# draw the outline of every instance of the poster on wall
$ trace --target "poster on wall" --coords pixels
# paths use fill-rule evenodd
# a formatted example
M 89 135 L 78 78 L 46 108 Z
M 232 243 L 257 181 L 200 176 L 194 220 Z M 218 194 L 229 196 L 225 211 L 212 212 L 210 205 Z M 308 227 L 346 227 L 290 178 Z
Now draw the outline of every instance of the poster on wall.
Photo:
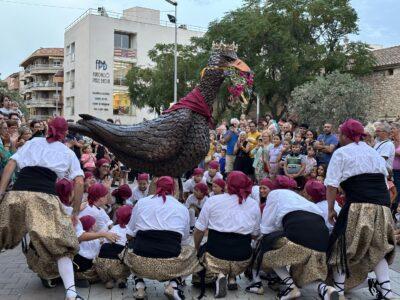
M 94 113 L 105 113 L 110 114 L 112 111 L 112 105 L 111 107 L 112 99 L 112 92 L 111 94 L 113 84 L 112 79 L 112 73 L 110 72 L 106 61 L 99 59 L 95 59 L 95 69 L 92 73 L 92 91 L 91 96 L 92 100 L 91 105 Z

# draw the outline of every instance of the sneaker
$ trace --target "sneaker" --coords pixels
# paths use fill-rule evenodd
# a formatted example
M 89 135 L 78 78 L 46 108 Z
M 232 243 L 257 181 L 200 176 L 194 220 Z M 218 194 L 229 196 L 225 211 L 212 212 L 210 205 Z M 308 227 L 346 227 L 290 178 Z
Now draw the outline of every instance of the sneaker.
M 228 290 L 238 290 L 238 285 L 236 281 L 236 277 L 230 278 L 229 276 L 228 282 L 228 286 L 227 284 Z
M 245 288 L 246 292 L 250 293 L 259 294 L 257 295 L 262 295 L 264 294 L 264 290 L 263 287 L 262 282 L 256 282 Z
M 47 279 L 40 278 L 43 286 L 46 288 L 52 288 L 56 287 L 56 283 L 53 281 L 55 280 Z
M 184 300 L 185 298 L 184 293 L 179 287 L 175 287 L 170 284 L 169 284 L 165 286 L 164 294 L 168 299 L 173 300 Z
M 226 296 L 227 292 L 227 278 L 224 276 L 217 278 L 217 279 L 215 283 L 216 287 L 215 298 L 222 298 Z
M 114 282 L 111 280 L 105 283 L 105 288 L 108 289 L 113 289 L 114 287 Z

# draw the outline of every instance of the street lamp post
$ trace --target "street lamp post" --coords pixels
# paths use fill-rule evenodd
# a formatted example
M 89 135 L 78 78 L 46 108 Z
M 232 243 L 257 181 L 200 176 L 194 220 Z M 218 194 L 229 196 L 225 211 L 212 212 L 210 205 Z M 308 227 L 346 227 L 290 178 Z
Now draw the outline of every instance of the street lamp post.
M 175 34 L 174 53 L 174 103 L 178 102 L 177 101 L 177 30 L 177 8 L 178 4 L 177 1 L 173 0 L 164 0 L 173 5 L 174 5 L 175 9 L 175 14 L 174 16 L 168 15 L 169 21 L 175 24 Z

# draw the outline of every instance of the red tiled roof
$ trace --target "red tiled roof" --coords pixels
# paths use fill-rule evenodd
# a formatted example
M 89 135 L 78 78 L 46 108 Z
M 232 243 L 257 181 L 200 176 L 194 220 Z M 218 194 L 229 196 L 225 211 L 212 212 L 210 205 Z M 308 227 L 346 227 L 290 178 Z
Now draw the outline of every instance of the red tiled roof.
M 395 46 L 393 47 L 385 48 L 372 51 L 373 54 L 376 60 L 375 67 L 383 67 L 387 66 L 400 65 L 400 46 Z
M 39 48 L 39 49 L 35 51 L 19 65 L 23 67 L 27 65 L 28 65 L 30 61 L 34 58 L 41 57 L 53 56 L 58 57 L 63 57 L 64 55 L 64 48 Z

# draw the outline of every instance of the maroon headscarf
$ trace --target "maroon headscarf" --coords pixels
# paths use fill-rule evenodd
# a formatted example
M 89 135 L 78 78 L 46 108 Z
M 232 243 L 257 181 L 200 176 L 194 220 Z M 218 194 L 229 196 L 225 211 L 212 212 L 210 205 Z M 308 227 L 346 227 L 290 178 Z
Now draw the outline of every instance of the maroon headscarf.
M 93 226 L 96 222 L 96 220 L 93 216 L 89 215 L 85 215 L 80 218 L 80 221 L 82 225 L 84 231 L 89 231 Z
M 148 181 L 149 179 L 149 174 L 145 173 L 142 173 L 138 175 L 138 181 Z
M 62 141 L 64 140 L 68 130 L 68 124 L 66 120 L 62 117 L 55 117 L 48 125 L 48 135 L 46 139 L 48 143 L 52 143 L 58 141 Z
M 73 182 L 65 178 L 58 181 L 57 180 L 56 187 L 56 192 L 60 200 L 64 205 L 68 206 L 71 204 L 70 201 L 70 197 L 72 193 L 74 187 Z
M 208 186 L 202 182 L 198 183 L 194 186 L 194 189 L 199 191 L 204 195 L 208 195 Z
M 297 185 L 296 181 L 292 178 L 282 175 L 278 175 L 273 182 L 277 190 L 278 189 L 294 189 L 298 186 Z
M 103 165 L 105 164 L 109 164 L 110 162 L 108 159 L 104 158 L 101 159 L 96 162 L 96 167 L 99 168 Z
M 129 205 L 124 205 L 117 209 L 116 214 L 116 220 L 117 224 L 119 224 L 121 228 L 125 228 L 128 223 L 129 223 L 131 216 L 133 207 Z
M 204 169 L 200 168 L 195 168 L 193 172 L 193 176 L 202 175 L 204 174 Z
M 225 190 L 225 188 L 226 184 L 224 180 L 220 178 L 217 178 L 213 180 L 213 183 L 218 185 L 219 186 L 224 190 Z
M 272 190 L 276 189 L 276 187 L 274 183 L 271 179 L 267 178 L 265 178 L 261 180 L 259 184 L 261 186 L 266 186 L 269 190 L 273 191 Z
M 311 198 L 314 203 L 317 203 L 326 199 L 326 189 L 325 185 L 320 182 L 316 180 L 310 180 L 306 182 L 305 189 L 307 193 Z
M 356 143 L 358 143 L 362 137 L 366 136 L 363 125 L 358 121 L 354 119 L 349 119 L 343 123 L 339 128 L 342 134 L 346 136 L 351 140 Z
M 166 200 L 166 195 L 173 195 L 174 193 L 174 191 L 175 183 L 173 178 L 169 176 L 163 176 L 159 178 L 156 183 L 156 194 L 157 196 L 161 196 L 163 199 L 164 204 Z
M 213 169 L 218 170 L 219 168 L 219 163 L 216 161 L 211 161 L 210 163 L 209 161 L 208 167 L 209 169 Z
M 93 173 L 91 172 L 84 172 L 84 179 L 86 180 L 90 178 L 94 177 Z
M 108 193 L 109 192 L 108 190 L 103 184 L 99 183 L 95 183 L 95 184 L 88 188 L 88 202 L 90 206 L 94 206 L 93 205 L 96 201 L 102 197 L 105 197 Z
M 112 192 L 112 196 L 117 196 L 122 199 L 125 200 L 129 199 L 132 195 L 132 191 L 128 184 L 124 184 L 119 187 Z
M 249 195 L 251 194 L 252 188 L 252 183 L 249 177 L 244 174 L 243 172 L 239 171 L 233 171 L 228 175 L 227 182 L 227 187 L 228 193 L 232 195 L 233 194 L 237 195 L 239 198 L 239 204 L 242 204 L 243 200 L 246 200 Z

